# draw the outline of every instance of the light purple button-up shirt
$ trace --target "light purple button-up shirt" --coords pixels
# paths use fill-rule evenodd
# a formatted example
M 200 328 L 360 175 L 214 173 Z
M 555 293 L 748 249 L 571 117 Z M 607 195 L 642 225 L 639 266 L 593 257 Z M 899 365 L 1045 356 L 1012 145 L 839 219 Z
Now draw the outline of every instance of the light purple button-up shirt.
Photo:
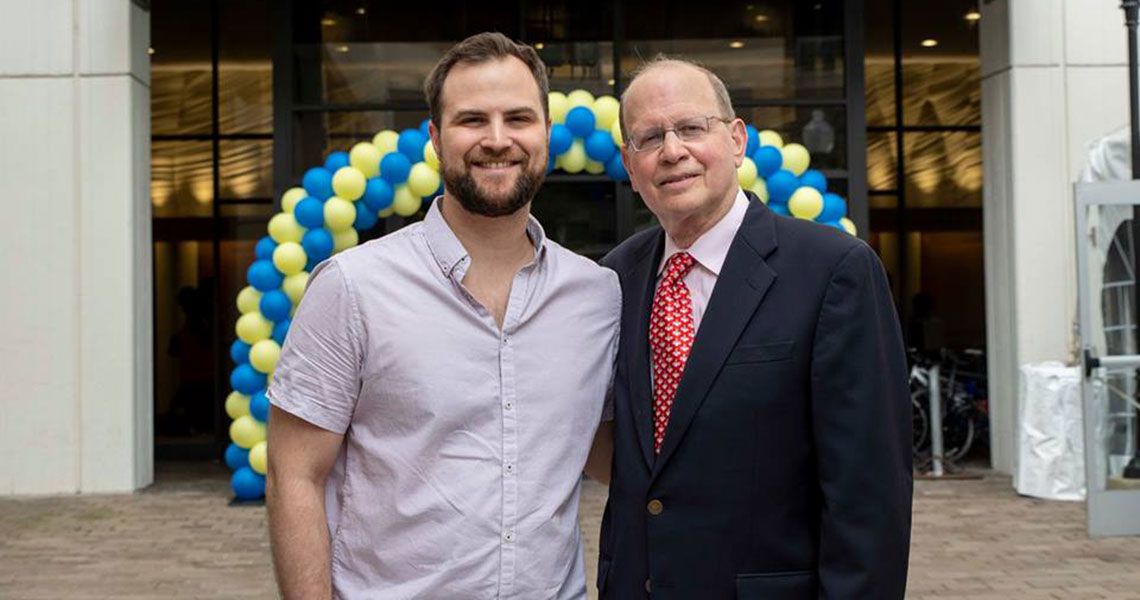
M 442 216 L 436 201 L 423 222 L 337 255 L 317 268 L 295 316 L 269 392 L 272 404 L 324 429 L 345 434 L 345 441 L 326 486 L 326 510 L 331 538 L 333 586 L 341 598 L 584 598 L 586 594 L 581 538 L 577 521 L 581 474 L 596 427 L 610 409 L 603 406 L 613 374 L 620 317 L 620 289 L 616 275 L 548 240 L 533 217 L 526 228 L 536 248 L 535 258 L 514 278 L 501 332 L 493 317 L 461 284 L 471 259 Z

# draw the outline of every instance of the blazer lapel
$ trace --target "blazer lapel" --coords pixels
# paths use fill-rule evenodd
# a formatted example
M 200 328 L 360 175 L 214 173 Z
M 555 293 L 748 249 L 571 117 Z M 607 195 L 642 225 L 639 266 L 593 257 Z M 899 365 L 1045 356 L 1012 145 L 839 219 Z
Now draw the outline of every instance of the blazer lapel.
M 752 195 L 744 221 L 732 242 L 704 314 L 675 396 L 661 451 L 654 463 L 653 477 L 657 476 L 679 444 L 686 430 L 708 393 L 724 362 L 777 275 L 763 259 L 776 248 L 774 215 Z M 647 331 L 637 335 L 647 335 Z
M 652 430 L 653 425 L 648 332 L 651 308 L 656 285 L 656 266 L 664 249 L 664 233 L 660 232 L 640 250 L 634 266 L 626 275 L 628 286 L 624 293 L 629 294 L 630 301 L 625 302 L 622 321 L 624 327 L 629 327 L 629 334 L 622 336 L 623 354 L 626 358 L 626 368 L 629 375 L 629 406 L 647 468 L 651 469 L 654 462 Z

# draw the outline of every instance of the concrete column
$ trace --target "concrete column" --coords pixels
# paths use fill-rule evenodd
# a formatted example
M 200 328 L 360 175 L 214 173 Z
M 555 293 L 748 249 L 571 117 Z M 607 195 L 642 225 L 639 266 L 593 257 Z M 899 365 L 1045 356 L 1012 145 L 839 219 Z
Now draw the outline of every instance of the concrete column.
M 1083 168 L 1089 142 L 1128 123 L 1126 41 L 1122 15 L 1117 2 L 1080 0 L 994 0 L 982 3 L 981 37 L 985 254 L 992 463 L 996 469 L 1010 473 L 1015 467 L 1017 442 L 1019 365 L 1048 360 L 1071 361 L 1075 344 L 1076 291 L 1072 185 Z
M 0 343 L 0 494 L 25 494 L 128 491 L 149 484 L 153 478 L 152 358 L 149 109 L 149 12 L 126 0 L 46 0 L 34 3 L 0 0 L 0 117 L 0 163 L 5 182 L 5 226 L 0 241 L 5 286 L 0 302 L 4 333 Z

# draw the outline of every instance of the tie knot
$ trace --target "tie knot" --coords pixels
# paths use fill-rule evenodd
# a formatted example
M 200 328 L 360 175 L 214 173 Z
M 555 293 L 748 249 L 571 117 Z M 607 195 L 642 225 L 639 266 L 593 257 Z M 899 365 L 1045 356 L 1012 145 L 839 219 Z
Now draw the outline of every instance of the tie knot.
M 663 280 L 673 283 L 681 281 L 695 264 L 695 260 L 692 255 L 686 252 L 678 252 L 671 256 L 666 263 L 664 273 Z

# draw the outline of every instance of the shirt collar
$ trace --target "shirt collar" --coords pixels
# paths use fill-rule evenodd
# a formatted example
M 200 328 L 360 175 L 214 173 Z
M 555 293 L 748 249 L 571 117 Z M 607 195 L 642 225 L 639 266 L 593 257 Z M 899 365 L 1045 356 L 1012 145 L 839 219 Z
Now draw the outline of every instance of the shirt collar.
M 744 219 L 748 206 L 748 200 L 742 189 L 738 188 L 738 192 L 731 208 L 715 225 L 703 234 L 687 249 L 680 248 L 667 233 L 665 237 L 665 249 L 656 274 L 661 274 L 668 259 L 675 253 L 686 251 L 704 268 L 718 276 L 725 260 L 730 246 Z
M 469 260 L 469 254 L 444 218 L 440 208 L 441 195 L 432 201 L 423 221 L 424 234 L 430 251 L 444 274 L 450 276 L 459 265 Z M 547 240 L 543 229 L 533 214 L 528 216 L 526 231 L 529 238 L 536 249 L 534 262 L 540 262 L 546 254 Z

